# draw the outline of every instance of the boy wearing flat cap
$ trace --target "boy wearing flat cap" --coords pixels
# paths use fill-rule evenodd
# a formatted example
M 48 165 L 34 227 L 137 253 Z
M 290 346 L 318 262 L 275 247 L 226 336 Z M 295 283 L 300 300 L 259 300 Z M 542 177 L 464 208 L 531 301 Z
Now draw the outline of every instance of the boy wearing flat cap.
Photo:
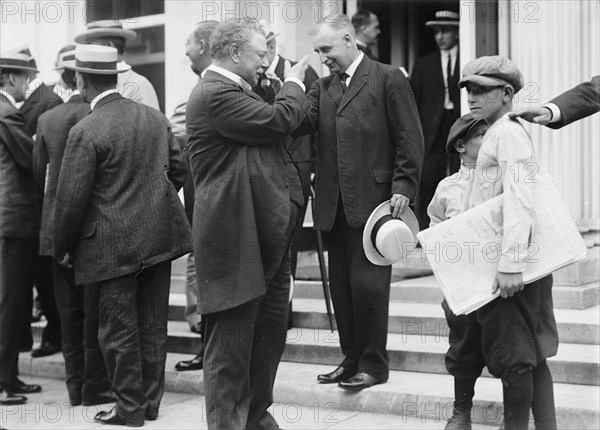
M 449 329 L 449 340 L 450 346 L 445 357 L 446 368 L 450 374 L 454 376 L 454 384 L 455 398 L 453 412 L 446 425 L 445 430 L 471 429 L 471 411 L 475 384 L 485 365 L 481 350 L 481 331 L 475 313 L 464 315 L 454 315 L 444 299 L 442 303 Z M 438 185 L 432 200 L 427 209 L 431 227 L 463 212 L 464 201 L 469 184 L 472 178 L 482 140 L 489 126 L 483 119 L 476 120 L 470 113 L 459 118 L 451 127 L 447 141 L 446 150 L 449 154 L 458 155 L 461 160 L 460 170 L 452 175 L 443 179 Z
M 531 139 L 519 121 L 506 115 L 513 109 L 513 97 L 523 86 L 522 74 L 511 60 L 501 56 L 484 56 L 470 62 L 464 67 L 459 86 L 467 89 L 469 106 L 474 119 L 487 121 L 489 128 L 482 141 L 472 181 L 467 191 L 465 209 L 470 209 L 498 195 L 503 195 L 503 236 L 493 292 L 499 291 L 501 296 L 475 312 L 481 331 L 481 350 L 489 372 L 503 382 L 505 429 L 528 429 L 530 408 L 533 412 L 536 428 L 555 429 L 556 425 L 552 378 L 545 359 L 557 353 L 558 337 L 552 302 L 552 275 L 547 276 L 524 286 L 523 277 L 529 252 L 529 242 L 533 225 L 534 207 L 538 170 Z

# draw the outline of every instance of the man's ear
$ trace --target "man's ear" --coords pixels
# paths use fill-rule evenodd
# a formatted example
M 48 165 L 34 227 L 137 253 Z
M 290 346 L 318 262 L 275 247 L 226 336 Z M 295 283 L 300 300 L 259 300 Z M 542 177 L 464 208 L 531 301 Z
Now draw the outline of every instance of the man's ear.
M 198 51 L 200 55 L 204 55 L 204 54 L 206 51 L 206 43 L 205 41 L 201 39 L 199 44 L 198 45 Z
M 464 153 L 466 150 L 465 145 L 465 141 L 464 143 L 463 139 L 459 139 L 455 142 L 454 146 L 456 150 L 459 154 Z
M 348 47 L 349 45 L 350 47 L 352 40 L 352 38 L 349 33 L 346 33 L 343 37 L 343 39 Z
M 240 54 L 241 54 L 239 46 L 235 43 L 234 43 L 230 45 L 229 50 L 229 54 L 231 58 L 235 63 L 239 63 L 240 59 Z

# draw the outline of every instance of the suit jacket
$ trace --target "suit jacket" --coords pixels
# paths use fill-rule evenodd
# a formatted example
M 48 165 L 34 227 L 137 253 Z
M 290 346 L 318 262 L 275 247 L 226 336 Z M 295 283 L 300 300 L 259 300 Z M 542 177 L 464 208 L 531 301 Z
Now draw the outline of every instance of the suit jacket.
M 54 92 L 54 85 L 48 85 L 41 83 L 25 101 L 19 110 L 25 119 L 29 133 L 33 136 L 36 132 L 39 118 L 41 114 L 63 103 L 62 98 Z
M 4 95 L 0 94 L 0 164 L 1 168 L 0 179 L 0 237 L 29 238 L 37 238 L 38 219 L 32 170 L 32 160 L 33 142 L 23 117 L 20 113 Z
M 187 137 L 185 120 L 187 105 L 187 99 L 177 105 L 169 120 L 171 124 L 173 135 L 179 144 L 183 152 L 187 144 Z M 186 154 L 184 152 L 184 160 L 187 172 L 186 179 L 183 185 L 184 206 L 186 214 L 191 226 L 193 219 L 194 195 L 194 187 L 189 165 L 189 160 Z
M 557 122 L 548 124 L 547 126 L 554 129 L 560 128 L 580 119 L 584 118 L 600 111 L 600 75 L 596 75 L 590 81 L 582 83 L 560 95 L 550 102 L 558 106 L 561 112 L 561 120 Z
M 173 138 L 169 123 L 162 113 L 145 105 L 124 98 L 117 93 L 102 98 L 91 113 L 74 126 L 69 133 L 57 187 L 53 242 L 55 257 L 60 261 L 68 250 L 72 253 L 76 284 L 82 284 L 106 280 L 141 271 L 150 266 L 179 257 L 191 250 L 191 230 L 177 192 L 185 180 L 185 169 L 180 148 Z
M 333 225 L 340 195 L 343 202 L 346 218 L 352 228 L 361 228 L 375 207 L 396 193 L 402 194 L 414 201 L 419 183 L 423 157 L 423 138 L 417 110 L 409 83 L 402 72 L 396 67 L 373 61 L 365 56 L 359 65 L 344 94 L 337 73 L 317 80 L 308 94 L 311 106 L 306 119 L 294 134 L 306 132 L 307 128 L 318 131 L 315 201 L 315 226 L 317 230 L 330 231 Z
M 441 63 L 441 52 L 438 50 L 418 60 L 414 66 L 410 78 L 410 82 L 419 114 L 423 131 L 426 157 L 432 150 L 445 153 L 445 148 L 432 148 L 433 143 L 441 122 L 444 109 L 445 85 Z M 454 105 L 454 115 L 457 120 L 460 116 L 460 91 L 458 84 L 460 73 L 459 57 L 457 57 L 452 77 L 450 91 L 450 99 Z
M 33 155 L 34 176 L 38 196 L 43 196 L 43 203 L 40 224 L 40 232 L 39 251 L 40 255 L 54 256 L 52 242 L 52 230 L 54 223 L 57 185 L 64 152 L 69 132 L 74 125 L 87 116 L 90 110 L 90 105 L 84 101 L 81 95 L 73 95 L 69 101 L 43 113 L 39 118 Z
M 291 238 L 286 236 L 290 220 L 290 204 L 303 205 L 303 196 L 290 194 L 290 188 L 297 189 L 299 178 L 297 169 L 284 147 L 284 139 L 302 120 L 307 102 L 306 96 L 295 83 L 289 82 L 284 84 L 273 105 L 269 105 L 249 89 L 243 89 L 232 81 L 209 69 L 192 92 L 187 105 L 186 119 L 188 139 L 187 151 L 190 161 L 195 190 L 195 202 L 193 219 L 194 243 L 200 314 L 211 313 L 235 307 L 263 295 L 286 254 Z

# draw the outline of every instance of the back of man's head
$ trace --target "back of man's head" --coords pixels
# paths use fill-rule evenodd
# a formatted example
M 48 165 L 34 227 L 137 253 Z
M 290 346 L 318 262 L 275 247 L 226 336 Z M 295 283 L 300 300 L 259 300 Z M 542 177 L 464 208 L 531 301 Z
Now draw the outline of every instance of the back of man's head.
M 355 13 L 352 17 L 351 21 L 356 33 L 359 33 L 361 26 L 368 26 L 371 22 L 372 17 L 373 13 L 368 10 L 360 10 Z
M 210 39 L 215 29 L 219 23 L 218 21 L 210 20 L 199 22 L 195 25 L 189 37 L 188 41 L 199 45 L 203 40 L 206 45 L 208 51 L 210 52 Z
M 238 49 L 243 49 L 249 44 L 254 33 L 265 34 L 258 20 L 249 18 L 239 18 L 237 19 L 229 20 L 218 24 L 215 28 L 209 42 L 211 57 L 215 60 L 222 61 L 228 58 L 229 54 L 229 49 L 233 44 L 237 45 Z

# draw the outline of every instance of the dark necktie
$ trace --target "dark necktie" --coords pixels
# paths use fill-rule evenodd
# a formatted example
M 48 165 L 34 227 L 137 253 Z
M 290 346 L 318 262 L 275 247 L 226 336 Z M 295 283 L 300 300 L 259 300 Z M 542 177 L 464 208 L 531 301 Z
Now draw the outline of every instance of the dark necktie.
M 451 62 L 451 57 L 449 53 L 448 52 L 447 71 L 447 83 L 448 93 L 448 97 L 450 97 L 450 92 L 452 75 Z
M 346 81 L 349 76 L 347 73 L 342 73 L 340 76 L 342 91 L 345 93 L 347 89 Z

